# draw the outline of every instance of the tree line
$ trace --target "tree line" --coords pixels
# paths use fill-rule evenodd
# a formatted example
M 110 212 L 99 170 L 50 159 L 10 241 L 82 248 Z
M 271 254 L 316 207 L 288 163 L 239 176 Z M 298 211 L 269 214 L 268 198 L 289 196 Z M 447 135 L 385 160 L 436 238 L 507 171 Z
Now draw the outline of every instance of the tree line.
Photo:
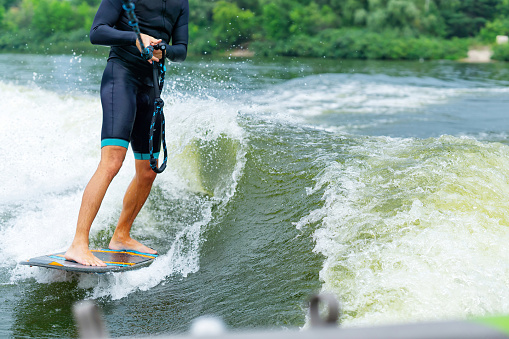
M 191 54 L 212 54 L 235 49 L 248 49 L 262 55 L 300 56 L 369 59 L 457 59 L 465 56 L 470 44 L 494 44 L 496 35 L 509 35 L 509 0 L 190 0 L 190 41 L 189 50 Z M 85 46 L 88 42 L 88 33 L 100 0 L 0 0 L 0 50 L 21 50 L 31 46 L 59 46 L 63 44 Z M 509 60 L 509 48 L 503 46 L 494 46 L 496 58 Z

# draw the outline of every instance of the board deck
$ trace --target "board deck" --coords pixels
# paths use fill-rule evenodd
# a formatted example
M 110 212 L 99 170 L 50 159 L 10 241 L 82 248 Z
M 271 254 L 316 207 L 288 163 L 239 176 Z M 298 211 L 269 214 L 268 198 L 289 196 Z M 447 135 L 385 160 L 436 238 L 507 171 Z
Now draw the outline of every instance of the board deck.
M 69 261 L 64 258 L 64 252 L 50 254 L 29 259 L 20 263 L 21 265 L 25 265 L 49 268 L 74 272 L 89 273 L 97 273 L 118 272 L 136 269 L 149 265 L 157 256 L 157 255 L 132 251 L 122 251 L 106 249 L 100 249 L 96 250 L 91 250 L 97 258 L 106 263 L 107 267 L 90 266 L 86 266 L 73 261 Z

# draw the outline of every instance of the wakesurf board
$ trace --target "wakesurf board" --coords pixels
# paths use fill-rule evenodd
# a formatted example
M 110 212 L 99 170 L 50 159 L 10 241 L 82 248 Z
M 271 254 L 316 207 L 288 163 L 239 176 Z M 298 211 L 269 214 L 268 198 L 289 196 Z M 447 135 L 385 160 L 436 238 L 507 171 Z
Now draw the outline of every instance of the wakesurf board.
M 119 272 L 136 269 L 150 265 L 158 255 L 125 250 L 96 249 L 98 250 L 91 250 L 95 256 L 101 260 L 107 265 L 106 267 L 96 266 L 88 266 L 80 264 L 74 261 L 69 261 L 64 258 L 65 252 L 62 252 L 31 258 L 26 261 L 20 262 L 21 265 L 25 265 L 49 268 L 73 272 L 88 273 L 98 273 Z

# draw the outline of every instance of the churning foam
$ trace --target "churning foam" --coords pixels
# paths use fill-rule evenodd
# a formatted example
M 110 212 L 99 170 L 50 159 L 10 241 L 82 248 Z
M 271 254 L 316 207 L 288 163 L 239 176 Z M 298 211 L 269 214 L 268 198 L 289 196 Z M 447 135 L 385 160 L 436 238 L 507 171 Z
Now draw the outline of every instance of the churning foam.
M 29 257 L 67 249 L 74 235 L 76 220 L 84 188 L 97 166 L 99 158 L 101 116 L 100 99 L 96 96 L 59 95 L 43 89 L 9 85 L 0 82 L 0 142 L 3 146 L 0 150 L 0 190 L 0 262 L 11 274 L 11 282 L 32 277 L 42 283 L 68 279 L 65 274 L 48 270 L 16 266 L 16 263 Z M 201 234 L 212 218 L 212 206 L 224 203 L 233 195 L 244 165 L 244 133 L 237 123 L 237 108 L 211 100 L 197 100 L 165 98 L 167 103 L 165 111 L 167 140 L 170 160 L 184 150 L 186 146 L 200 139 L 200 146 L 221 137 L 230 140 L 238 146 L 233 156 L 236 161 L 229 174 L 220 177 L 227 179 L 220 190 L 214 190 L 217 195 L 199 200 L 200 210 L 193 223 L 182 225 L 175 232 L 169 251 L 163 254 L 149 267 L 133 272 L 92 277 L 85 275 L 80 276 L 80 286 L 91 289 L 91 297 L 109 296 L 113 298 L 121 298 L 136 290 L 145 290 L 158 284 L 172 274 L 186 275 L 198 269 L 199 248 L 202 241 Z M 114 219 L 118 217 L 124 192 L 134 173 L 134 160 L 129 150 L 123 167 L 111 185 L 91 230 L 92 237 L 115 223 Z M 194 194 L 186 181 L 179 178 L 179 163 L 170 163 L 166 172 L 158 177 L 155 184 L 166 197 L 177 199 L 193 199 Z M 159 238 L 163 235 L 147 226 L 137 225 L 135 232 L 145 232 Z M 150 217 L 143 209 L 137 221 L 150 224 Z
M 116 299 L 122 298 L 137 290 L 147 290 L 157 285 L 170 276 L 176 274 L 183 276 L 196 272 L 199 268 L 199 260 L 200 246 L 204 240 L 202 234 L 213 218 L 212 211 L 214 206 L 224 206 L 234 194 L 245 163 L 244 138 L 244 132 L 237 123 L 237 110 L 233 107 L 216 101 L 212 99 L 208 100 L 194 99 L 190 101 L 174 102 L 172 108 L 166 113 L 167 129 L 167 142 L 170 148 L 169 164 L 172 175 L 160 175 L 160 186 L 167 196 L 172 196 L 176 199 L 182 198 L 182 191 L 175 189 L 176 177 L 182 186 L 183 182 L 179 174 L 179 163 L 171 158 L 187 161 L 186 157 L 178 156 L 189 146 L 194 145 L 198 139 L 202 145 L 209 142 L 214 144 L 218 139 L 226 137 L 232 140 L 240 146 L 235 155 L 235 165 L 227 175 L 228 179 L 223 181 L 218 189 L 214 190 L 215 194 L 207 199 L 201 201 L 201 215 L 197 217 L 198 221 L 182 227 L 177 233 L 168 252 L 156 259 L 153 264 L 148 267 L 135 271 L 111 274 L 99 277 L 99 284 L 92 277 L 85 277 L 81 282 L 83 287 L 87 287 L 91 282 L 93 287 L 92 298 L 107 296 Z M 187 189 L 193 188 L 187 177 Z M 180 165 L 187 169 L 185 163 Z
M 99 124 L 94 121 L 99 111 L 99 101 L 92 98 L 82 97 L 59 96 L 55 93 L 35 88 L 28 88 L 0 83 L 0 141 L 3 145 L 0 149 L 0 180 L 1 184 L 0 205 L 2 216 L 0 230 L 0 260 L 10 266 L 16 262 L 30 256 L 65 247 L 73 233 L 71 210 L 78 211 L 81 187 L 86 183 L 86 177 L 91 175 L 98 150 L 94 152 L 94 141 L 98 139 Z
M 333 162 L 317 179 L 316 187 L 308 189 L 310 194 L 323 190 L 324 207 L 310 213 L 296 225 L 300 228 L 317 221 L 320 225 L 314 232 L 315 250 L 327 257 L 319 276 L 323 281 L 323 289 L 337 294 L 342 301 L 344 314 L 343 323 L 348 326 L 449 318 L 464 318 L 469 316 L 509 312 L 509 250 L 509 211 L 506 206 L 509 193 L 509 147 L 498 143 L 482 143 L 472 139 L 444 136 L 440 138 L 424 139 L 363 138 L 362 145 L 351 149 L 353 157 Z

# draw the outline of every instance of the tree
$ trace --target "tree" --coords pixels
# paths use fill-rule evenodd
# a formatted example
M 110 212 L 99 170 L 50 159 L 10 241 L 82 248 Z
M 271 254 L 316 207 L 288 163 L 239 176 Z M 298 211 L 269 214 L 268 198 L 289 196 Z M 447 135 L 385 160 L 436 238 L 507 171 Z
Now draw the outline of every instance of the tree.
M 82 18 L 82 27 L 87 30 L 91 30 L 90 29 L 92 25 L 96 10 L 96 8 L 92 7 L 85 2 L 81 2 L 76 9 L 76 14 L 80 17 Z
M 101 0 L 70 0 L 72 5 L 75 7 L 79 7 L 80 5 L 84 3 L 91 7 L 96 7 L 100 4 Z
M 480 32 L 480 36 L 482 40 L 488 43 L 495 43 L 497 35 L 509 35 L 509 18 L 498 18 L 493 21 L 487 23 L 484 28 L 482 28 Z
M 310 2 L 307 6 L 299 5 L 295 6 L 290 13 L 291 25 L 289 29 L 291 33 L 297 34 L 316 35 L 321 31 L 328 28 L 335 28 L 339 27 L 339 18 L 332 10 L 329 6 L 325 5 L 321 7 L 315 2 Z
M 0 28 L 3 28 L 4 24 L 5 9 L 3 5 L 0 5 Z
M 366 24 L 367 12 L 368 5 L 366 0 L 349 0 L 345 1 L 334 0 L 330 1 L 330 2 L 333 9 L 337 6 L 336 3 L 340 6 L 336 13 L 341 13 L 342 23 L 347 26 L 363 26 Z
M 18 3 L 18 0 L 0 0 L 0 6 L 2 6 L 5 8 L 3 9 L 8 9 L 13 6 L 17 1 Z
M 442 0 L 440 2 L 441 12 L 447 25 L 447 37 L 472 37 L 478 34 L 481 28 L 484 27 L 487 22 L 492 20 L 496 16 L 498 5 L 504 0 L 464 0 L 460 1 L 452 0 L 447 4 L 447 0 Z
M 502 17 L 509 18 L 509 0 L 500 0 L 498 4 L 496 10 L 496 14 L 498 17 Z
M 28 29 L 30 26 L 32 21 L 34 8 L 34 0 L 24 0 L 17 6 L 13 6 L 9 8 L 5 16 L 4 21 L 4 26 L 6 26 L 6 30 L 10 32 L 14 31 L 18 31 L 24 29 Z
M 50 0 L 39 0 L 34 1 L 32 27 L 40 37 L 45 37 L 55 32 L 65 32 L 84 27 L 84 18 L 76 14 L 70 3 L 66 1 Z
M 418 19 L 422 16 L 420 11 L 417 7 L 414 2 L 402 0 L 389 0 L 386 7 L 387 13 L 387 22 L 388 26 L 393 27 L 405 27 L 418 28 Z
M 291 20 L 289 14 L 291 11 L 293 4 L 291 0 L 261 0 L 263 9 L 262 14 L 262 27 L 265 33 L 266 39 L 277 41 L 288 38 L 290 35 Z
M 236 0 L 235 2 L 240 9 L 245 10 L 249 10 L 254 13 L 258 13 L 260 9 L 260 5 L 258 0 Z
M 213 33 L 217 40 L 221 41 L 223 45 L 236 46 L 250 39 L 252 34 L 254 19 L 254 13 L 249 10 L 241 10 L 235 3 L 231 3 L 224 1 L 219 1 L 214 8 L 213 13 Z
M 201 27 L 205 27 L 209 26 L 212 22 L 212 17 L 213 9 L 216 3 L 211 1 L 195 0 L 189 0 L 190 17 L 189 20 L 190 24 L 193 24 Z

